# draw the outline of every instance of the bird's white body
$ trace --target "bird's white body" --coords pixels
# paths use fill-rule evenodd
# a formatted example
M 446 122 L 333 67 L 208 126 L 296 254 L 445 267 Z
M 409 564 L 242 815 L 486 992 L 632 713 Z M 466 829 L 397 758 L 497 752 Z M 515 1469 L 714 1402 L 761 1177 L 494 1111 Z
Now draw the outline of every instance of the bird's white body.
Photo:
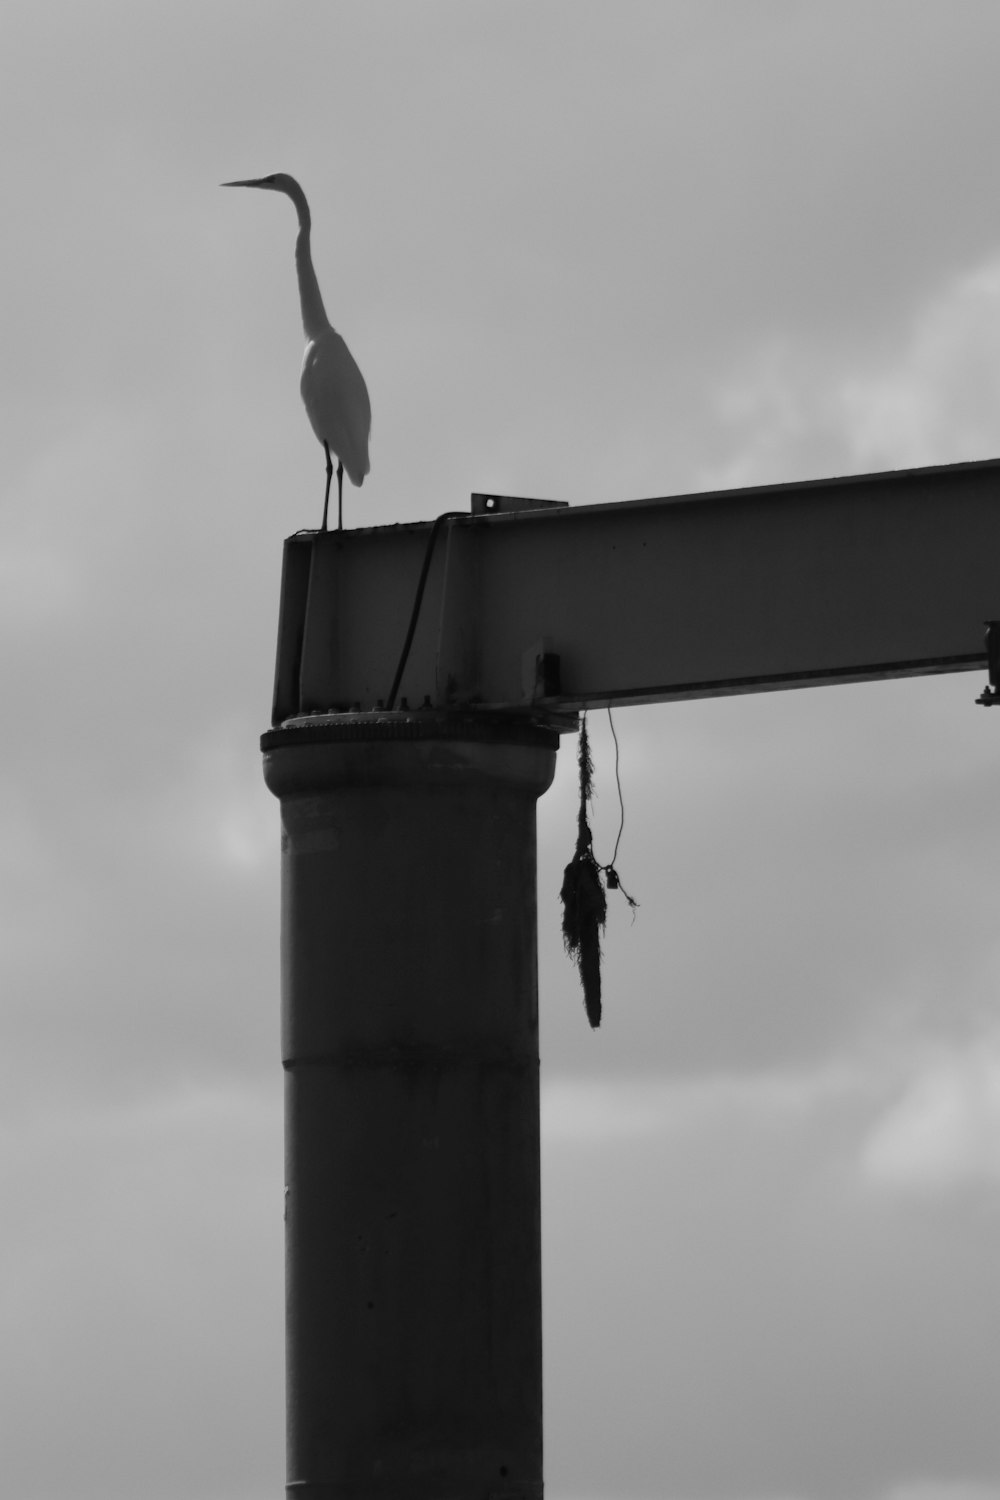
M 299 390 L 316 437 L 338 456 L 348 477 L 355 486 L 360 486 L 370 470 L 369 445 L 371 410 L 367 388 L 360 370 L 341 335 L 329 326 L 306 344 Z
M 353 485 L 360 486 L 370 470 L 369 451 L 371 408 L 365 380 L 343 337 L 329 324 L 311 258 L 311 215 L 305 195 L 298 182 L 287 174 L 277 173 L 264 178 L 228 183 L 223 185 L 254 187 L 282 192 L 291 198 L 298 212 L 299 228 L 295 254 L 304 334 L 307 340 L 300 381 L 300 393 L 314 432 L 327 454 L 327 480 L 322 529 L 326 529 L 330 482 L 332 473 L 331 452 L 338 457 L 338 525 L 342 506 L 342 474 L 345 470 Z

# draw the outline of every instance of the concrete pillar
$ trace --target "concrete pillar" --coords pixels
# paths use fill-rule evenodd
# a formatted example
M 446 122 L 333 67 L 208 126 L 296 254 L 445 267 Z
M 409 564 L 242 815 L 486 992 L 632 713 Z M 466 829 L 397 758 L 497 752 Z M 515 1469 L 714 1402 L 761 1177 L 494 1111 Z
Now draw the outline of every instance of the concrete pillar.
M 266 783 L 282 802 L 282 1030 L 286 1088 L 286 1231 L 288 1494 L 309 1500 L 531 1500 L 542 1491 L 542 1431 L 535 803 L 553 776 L 557 735 L 515 718 L 484 714 L 460 718 L 431 713 L 340 716 L 274 729 L 263 737 Z

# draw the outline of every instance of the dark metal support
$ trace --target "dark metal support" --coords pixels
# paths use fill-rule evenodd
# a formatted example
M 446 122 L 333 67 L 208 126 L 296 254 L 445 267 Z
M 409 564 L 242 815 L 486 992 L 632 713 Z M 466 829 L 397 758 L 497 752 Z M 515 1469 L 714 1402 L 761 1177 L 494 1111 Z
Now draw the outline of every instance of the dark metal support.
M 495 496 L 473 496 L 473 515 L 452 523 L 430 566 L 420 618 L 399 690 L 412 703 L 556 711 L 978 669 L 986 665 L 981 622 L 1000 615 L 1000 460 L 979 463 L 597 506 L 551 507 Z M 286 572 L 308 580 L 307 587 L 283 602 L 283 624 L 294 638 L 281 648 L 288 670 L 277 681 L 276 708 L 281 715 L 377 706 L 392 680 L 426 552 L 429 524 L 422 523 L 293 537 L 287 545 Z M 539 654 L 559 659 L 558 681 L 534 669 Z
M 434 553 L 427 524 L 343 532 L 338 465 L 338 531 L 326 531 L 332 463 L 328 448 L 323 530 L 286 541 L 272 729 L 263 739 L 266 782 L 281 801 L 283 836 L 283 1055 L 286 1072 L 288 1441 L 289 1493 L 305 1500 L 540 1500 L 542 1480 L 540 1221 L 534 804 L 552 778 L 558 729 L 574 728 L 576 709 L 977 668 L 988 658 L 990 685 L 979 702 L 1000 699 L 1000 461 L 616 505 L 568 508 L 491 495 L 473 496 L 473 516 L 454 521 Z M 422 704 L 424 712 L 379 712 L 391 689 Z M 979 622 L 991 619 L 985 652 Z
M 986 647 L 988 674 L 988 685 L 976 701 L 984 706 L 997 706 L 1000 702 L 1000 620 L 987 620 L 986 625 Z
M 281 802 L 283 861 L 282 1035 L 286 1077 L 288 1493 L 306 1500 L 540 1500 L 542 1485 L 540 1215 L 534 805 L 553 775 L 557 735 L 509 716 L 347 715 L 284 727 L 263 736 L 266 781 Z

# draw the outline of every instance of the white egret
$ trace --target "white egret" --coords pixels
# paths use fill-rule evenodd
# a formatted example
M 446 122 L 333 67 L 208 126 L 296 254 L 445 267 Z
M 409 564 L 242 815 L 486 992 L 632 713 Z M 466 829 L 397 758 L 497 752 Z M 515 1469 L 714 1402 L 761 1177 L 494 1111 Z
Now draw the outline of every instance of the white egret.
M 311 256 L 311 215 L 306 197 L 299 183 L 287 173 L 276 173 L 262 178 L 229 182 L 221 185 L 250 187 L 280 192 L 289 196 L 297 209 L 299 228 L 295 252 L 302 318 L 306 344 L 299 389 L 312 427 L 326 454 L 326 484 L 322 528 L 326 530 L 332 471 L 331 451 L 337 455 L 338 503 L 338 529 L 342 529 L 342 482 L 345 469 L 352 483 L 359 488 L 370 469 L 369 454 L 371 407 L 365 380 L 344 339 L 335 331 L 326 315 Z

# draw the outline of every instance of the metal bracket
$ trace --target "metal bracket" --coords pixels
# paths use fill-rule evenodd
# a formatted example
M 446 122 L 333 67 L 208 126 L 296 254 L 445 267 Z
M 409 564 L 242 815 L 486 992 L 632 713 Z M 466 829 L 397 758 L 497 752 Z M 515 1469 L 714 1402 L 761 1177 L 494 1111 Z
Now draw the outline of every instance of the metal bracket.
M 476 515 L 504 513 L 561 508 L 568 508 L 569 502 L 473 492 L 471 496 L 471 514 Z
M 975 701 L 984 706 L 997 706 L 1000 702 L 1000 620 L 987 620 L 986 625 L 986 642 L 989 684 Z
M 561 690 L 561 657 L 549 649 L 550 643 L 545 637 L 536 642 L 522 654 L 522 682 L 523 702 L 532 704 L 559 697 Z

